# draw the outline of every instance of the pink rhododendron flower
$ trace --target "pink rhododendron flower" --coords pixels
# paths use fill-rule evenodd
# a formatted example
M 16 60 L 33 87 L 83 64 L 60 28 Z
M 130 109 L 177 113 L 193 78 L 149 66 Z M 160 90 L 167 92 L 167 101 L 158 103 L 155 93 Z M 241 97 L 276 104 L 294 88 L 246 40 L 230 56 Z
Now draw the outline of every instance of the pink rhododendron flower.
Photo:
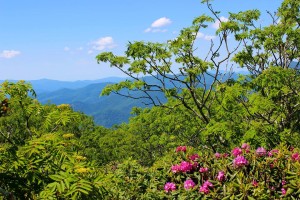
M 204 182 L 203 185 L 203 186 L 207 186 L 209 188 L 213 188 L 213 184 L 209 181 L 208 180 Z
M 262 147 L 258 147 L 256 151 L 256 153 L 258 156 L 262 156 L 266 155 L 266 150 Z
M 205 194 L 208 194 L 209 192 L 209 188 L 207 186 L 201 185 L 203 186 L 200 186 L 199 192 L 201 192 Z
M 207 181 L 205 181 L 202 186 L 200 186 L 199 192 L 203 192 L 204 194 L 208 194 L 209 192 L 209 188 L 213 188 L 213 184 L 211 182 Z
M 167 182 L 164 187 L 165 192 L 168 192 L 166 193 L 171 192 L 175 190 L 176 190 L 176 185 L 175 184 L 171 182 Z
M 246 143 L 243 143 L 241 147 L 243 149 L 250 149 L 250 145 Z
M 287 183 L 285 182 L 287 181 L 283 180 L 281 181 L 282 185 L 285 185 Z
M 221 154 L 217 152 L 216 154 L 215 152 L 215 156 L 217 159 L 221 158 Z
M 198 162 L 194 162 L 193 165 L 194 168 L 197 169 L 199 165 L 199 163 Z
M 193 161 L 197 161 L 200 157 L 198 154 L 194 154 L 190 156 L 189 159 Z
M 220 181 L 224 181 L 225 179 L 225 173 L 222 171 L 218 172 L 217 180 L 218 179 Z
M 247 159 L 242 156 L 237 156 L 233 161 L 233 165 L 236 167 L 242 167 L 243 166 L 248 165 L 248 163 Z
M 278 154 L 279 152 L 279 150 L 275 149 L 274 149 L 268 152 L 268 154 L 269 157 L 272 157 L 274 153 Z
M 226 158 L 230 155 L 228 153 L 224 153 L 222 156 L 224 157 L 222 158 Z
M 285 195 L 286 193 L 286 192 L 285 188 L 281 188 L 282 195 Z
M 192 170 L 193 169 L 193 165 L 189 162 L 185 161 L 182 161 L 180 165 L 180 171 L 184 172 L 188 172 Z
M 208 168 L 206 167 L 201 167 L 199 171 L 200 173 L 204 173 L 208 171 Z
M 187 190 L 191 189 L 196 185 L 193 180 L 189 179 L 190 180 L 186 180 L 184 183 L 184 188 Z
M 233 149 L 232 152 L 233 156 L 236 157 L 242 154 L 242 149 L 241 149 L 237 147 Z
M 176 148 L 176 152 L 181 152 L 179 151 L 186 152 L 186 146 L 179 146 Z
M 296 153 L 293 153 L 291 157 L 293 161 L 299 161 L 300 159 L 300 155 L 297 151 Z
M 256 187 L 258 186 L 258 182 L 255 180 L 253 180 L 252 183 L 253 186 Z
M 171 171 L 174 173 L 180 172 L 181 170 L 181 169 L 180 165 L 174 165 L 171 167 Z

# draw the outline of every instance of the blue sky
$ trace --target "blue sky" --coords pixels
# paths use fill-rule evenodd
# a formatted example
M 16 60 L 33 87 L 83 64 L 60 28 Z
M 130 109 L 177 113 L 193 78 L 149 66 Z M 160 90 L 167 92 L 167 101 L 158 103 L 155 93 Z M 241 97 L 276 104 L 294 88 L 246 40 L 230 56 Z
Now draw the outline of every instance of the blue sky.
M 75 0 L 0 0 L 0 80 L 7 79 L 18 79 L 33 80 L 45 78 L 59 80 L 91 80 L 114 76 L 124 76 L 120 72 L 104 64 L 97 64 L 95 57 L 98 53 L 105 51 L 112 51 L 117 54 L 122 54 L 126 47 L 128 41 L 151 41 L 164 42 L 175 37 L 182 28 L 189 26 L 195 17 L 208 12 L 205 6 L 198 0 L 153 0 L 149 1 L 143 0 Z M 266 10 L 275 11 L 282 1 L 278 0 L 216 0 L 212 3 L 216 10 L 222 11 L 220 15 L 226 19 L 228 12 L 236 12 L 249 9 L 258 9 L 262 11 L 262 23 L 267 19 Z M 207 48 L 216 29 L 212 23 L 208 29 L 203 31 L 203 35 L 198 39 L 202 41 L 202 46 Z

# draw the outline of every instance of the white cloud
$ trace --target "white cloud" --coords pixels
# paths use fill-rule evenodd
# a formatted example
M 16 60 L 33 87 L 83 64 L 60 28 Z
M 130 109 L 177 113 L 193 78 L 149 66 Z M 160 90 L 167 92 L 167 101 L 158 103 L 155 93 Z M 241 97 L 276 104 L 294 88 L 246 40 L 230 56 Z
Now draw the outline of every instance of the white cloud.
M 0 57 L 7 58 L 7 59 L 12 58 L 22 53 L 20 51 L 12 50 L 4 50 L 0 53 Z
M 78 49 L 77 47 L 77 50 L 82 51 L 83 49 L 83 47 L 79 47 Z
M 159 32 L 165 32 L 168 30 L 166 29 L 160 29 L 160 27 L 163 27 L 168 25 L 172 23 L 172 22 L 169 18 L 164 17 L 160 18 L 154 21 L 151 25 L 152 26 L 144 30 L 144 32 L 154 32 L 152 33 Z
M 196 37 L 199 38 L 204 38 L 205 34 L 201 32 L 198 32 Z
M 116 45 L 114 42 L 113 38 L 109 36 L 100 38 L 97 40 L 93 42 L 92 41 L 93 47 L 93 49 L 101 51 L 102 50 L 107 49 L 111 49 L 117 46 Z
M 212 25 L 213 28 L 218 29 L 220 26 L 220 21 L 221 21 L 222 22 L 227 22 L 228 20 L 229 19 L 223 16 L 221 16 L 219 22 L 218 20 L 214 23 Z
M 169 18 L 163 17 L 161 18 L 160 18 L 154 21 L 151 25 L 152 28 L 157 28 L 165 26 L 171 24 L 172 22 Z
M 144 32 L 151 32 L 152 29 L 151 28 L 147 28 L 147 30 L 146 28 Z
M 204 39 L 209 41 L 215 39 L 217 37 L 215 36 L 210 35 L 206 35 L 205 34 Z
M 151 28 L 147 28 L 147 29 L 143 31 L 147 33 L 150 32 L 154 33 L 161 32 L 167 32 L 167 29 L 160 29 L 154 28 L 156 29 Z
M 86 53 L 90 54 L 93 54 L 93 50 L 90 50 Z
M 69 51 L 71 49 L 68 47 L 64 47 L 64 51 Z
M 216 36 L 211 35 L 207 35 L 201 32 L 198 32 L 196 37 L 201 39 L 208 40 L 208 41 L 212 40 L 216 38 Z

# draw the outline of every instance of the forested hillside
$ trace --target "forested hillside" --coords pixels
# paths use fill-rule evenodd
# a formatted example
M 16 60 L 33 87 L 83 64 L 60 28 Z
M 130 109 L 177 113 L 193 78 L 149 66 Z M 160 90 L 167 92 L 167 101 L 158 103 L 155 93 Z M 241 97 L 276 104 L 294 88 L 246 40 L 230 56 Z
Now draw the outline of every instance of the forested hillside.
M 52 103 L 57 105 L 62 104 L 70 104 L 74 110 L 82 112 L 90 116 L 93 116 L 95 123 L 107 127 L 111 127 L 115 125 L 127 122 L 130 116 L 131 109 L 134 107 L 145 107 L 141 102 L 130 99 L 116 95 L 113 95 L 105 97 L 101 97 L 100 94 L 101 90 L 109 83 L 99 83 L 97 84 L 91 84 L 85 87 L 77 89 L 63 89 L 59 90 L 49 93 L 44 93 L 38 96 L 38 99 L 41 103 L 46 104 Z
M 122 123 L 128 123 L 131 111 L 135 107 L 144 108 L 152 106 L 150 100 L 140 99 L 135 99 L 129 98 L 115 94 L 112 94 L 108 96 L 100 96 L 100 92 L 104 89 L 105 86 L 115 84 L 111 82 L 104 82 L 102 83 L 96 83 L 87 85 L 87 86 L 75 89 L 69 88 L 65 88 L 51 92 L 45 92 L 37 95 L 37 99 L 43 104 L 70 104 L 75 111 L 79 111 L 93 117 L 96 124 L 101 125 L 107 127 L 111 127 L 114 125 L 118 125 Z M 167 102 L 163 94 L 155 92 L 150 95 L 163 103 Z M 162 85 L 154 78 L 149 76 L 143 78 L 149 82 L 149 83 L 153 84 Z M 141 92 L 135 92 L 133 97 L 137 97 L 141 96 Z M 166 85 L 167 88 L 171 88 L 174 86 L 172 84 L 167 82 Z M 184 88 L 186 86 L 177 83 L 176 87 L 180 87 Z M 211 77 L 207 77 L 208 79 L 208 84 L 212 83 Z M 233 74 L 230 78 L 237 78 L 237 74 Z M 128 90 L 124 90 L 123 92 L 128 92 Z M 114 83 L 121 82 L 119 81 Z M 227 79 L 230 77 L 226 77 Z
M 228 21 L 221 21 L 221 12 L 214 10 L 210 0 L 203 0 L 202 5 L 212 14 L 197 16 L 189 27 L 183 28 L 177 37 L 164 43 L 158 43 L 141 41 L 129 42 L 127 49 L 122 56 L 116 55 L 112 52 L 102 52 L 96 57 L 98 64 L 105 62 L 124 73 L 128 79 L 103 87 L 100 85 L 88 86 L 87 90 L 97 90 L 94 86 L 102 89 L 101 96 L 116 94 L 131 100 L 143 101 L 152 106 L 148 108 L 134 108 L 129 122 L 110 128 L 96 125 L 92 118 L 80 112 L 75 112 L 70 104 L 41 104 L 37 99 L 35 92 L 30 84 L 22 81 L 16 83 L 4 82 L 0 86 L 0 198 L 5 199 L 300 199 L 300 75 L 299 71 L 300 43 L 300 0 L 285 0 L 274 14 L 269 12 L 270 24 L 260 26 L 260 11 L 252 10 L 229 14 Z M 198 57 L 197 34 L 213 22 L 219 22 L 219 27 L 215 33 L 218 39 L 213 42 L 205 57 Z M 231 67 L 240 67 L 247 70 L 248 74 L 233 78 Z M 70 90 L 63 90 L 67 96 Z M 97 97 L 90 98 L 96 102 Z

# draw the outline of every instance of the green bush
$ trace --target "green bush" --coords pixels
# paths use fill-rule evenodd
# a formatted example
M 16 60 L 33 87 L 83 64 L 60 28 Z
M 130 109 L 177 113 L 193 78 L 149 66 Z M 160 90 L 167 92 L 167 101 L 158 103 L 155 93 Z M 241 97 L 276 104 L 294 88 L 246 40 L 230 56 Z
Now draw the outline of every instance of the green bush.
M 170 168 L 166 175 L 168 179 L 164 187 L 167 197 L 183 199 L 200 199 L 204 198 L 209 199 L 272 199 L 289 198 L 296 199 L 300 197 L 300 158 L 299 149 L 287 148 L 283 145 L 279 146 L 275 149 L 266 150 L 262 146 L 256 149 L 250 149 L 250 145 L 244 143 L 241 148 L 239 147 L 234 148 L 230 153 L 214 153 L 207 151 L 202 151 L 195 154 L 192 148 L 188 148 L 184 151 L 177 148 L 177 155 L 174 160 L 174 164 Z

